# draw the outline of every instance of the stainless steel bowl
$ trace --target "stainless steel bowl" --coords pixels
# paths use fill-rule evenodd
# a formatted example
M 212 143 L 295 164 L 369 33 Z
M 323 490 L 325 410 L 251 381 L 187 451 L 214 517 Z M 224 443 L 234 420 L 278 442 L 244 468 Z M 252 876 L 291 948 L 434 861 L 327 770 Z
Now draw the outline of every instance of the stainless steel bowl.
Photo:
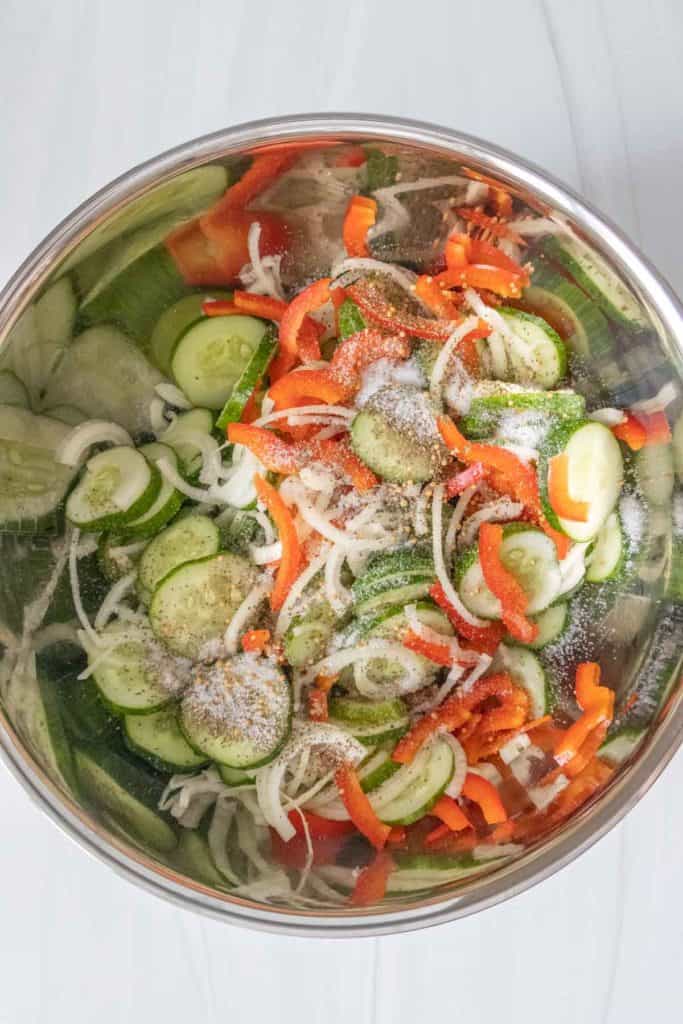
M 683 711 L 676 646 L 681 621 L 670 588 L 672 537 L 672 490 L 667 481 L 648 510 L 638 591 L 620 595 L 611 613 L 619 628 L 619 642 L 605 632 L 604 659 L 608 677 L 622 698 L 642 683 L 645 674 L 663 666 L 676 685 L 654 716 L 643 744 L 613 777 L 605 790 L 558 830 L 517 859 L 458 885 L 406 897 L 374 910 L 310 910 L 295 906 L 273 906 L 212 890 L 182 874 L 124 836 L 75 800 L 57 783 L 16 719 L 0 706 L 0 742 L 4 760 L 31 796 L 61 829 L 119 873 L 159 895 L 228 922 L 298 935 L 343 936 L 382 934 L 424 927 L 471 914 L 524 891 L 567 864 L 601 837 L 629 811 L 653 783 L 677 749 L 683 736 Z M 108 232 L 112 220 L 126 210 L 128 238 L 133 227 L 155 225 L 147 202 L 137 206 L 131 219 L 129 203 L 196 167 L 210 163 L 230 163 L 278 144 L 301 143 L 316 150 L 341 142 L 373 142 L 398 147 L 410 160 L 467 166 L 506 184 L 534 205 L 563 220 L 602 256 L 639 298 L 649 325 L 635 343 L 627 335 L 619 340 L 614 357 L 590 359 L 587 385 L 599 383 L 617 405 L 648 399 L 667 383 L 677 394 L 671 409 L 679 415 L 683 390 L 683 308 L 665 281 L 619 230 L 573 192 L 523 160 L 480 140 L 428 124 L 360 115 L 312 115 L 254 122 L 203 137 L 150 160 L 112 182 L 70 214 L 27 258 L 0 295 L 0 354 L 11 344 L 27 347 L 31 338 L 9 337 L 22 313 L 63 270 L 66 261 L 73 266 L 86 247 L 94 248 L 92 232 Z M 17 604 L 12 585 L 27 571 L 8 544 L 3 553 L 4 589 Z

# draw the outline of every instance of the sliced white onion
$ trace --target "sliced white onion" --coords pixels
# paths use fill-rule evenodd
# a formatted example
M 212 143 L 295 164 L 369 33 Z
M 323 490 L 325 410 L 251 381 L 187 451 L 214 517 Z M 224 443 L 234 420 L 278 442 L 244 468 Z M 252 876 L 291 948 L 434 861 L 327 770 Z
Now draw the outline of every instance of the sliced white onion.
M 275 635 L 279 637 L 283 636 L 290 624 L 297 604 L 308 583 L 324 568 L 331 549 L 329 545 L 323 545 L 319 553 L 293 583 L 281 608 L 275 626 Z
M 474 484 L 464 490 L 460 495 L 452 513 L 448 526 L 444 543 L 444 556 L 446 565 L 451 567 L 456 543 L 456 539 L 462 520 L 470 501 L 480 485 Z
M 442 514 L 445 488 L 443 484 L 438 484 L 434 489 L 432 501 L 432 542 L 435 570 L 440 583 L 448 600 L 463 618 L 470 624 L 476 626 L 484 626 L 485 622 L 472 614 L 463 604 L 452 584 L 445 564 L 442 540 Z
M 166 406 L 163 400 L 156 395 L 151 401 L 149 407 L 149 418 L 152 429 L 157 436 L 169 426 L 168 422 L 164 414 Z
M 508 221 L 506 225 L 508 229 L 524 237 L 537 237 L 548 234 L 566 234 L 570 233 L 568 229 L 564 224 L 542 217 L 531 217 L 512 221 Z
M 343 615 L 351 604 L 353 599 L 351 593 L 343 584 L 341 578 L 341 572 L 346 556 L 346 549 L 334 545 L 325 564 L 325 591 L 327 599 L 333 611 L 338 615 Z
M 68 557 L 70 582 L 73 602 L 77 616 L 88 639 L 96 648 L 102 642 L 90 623 L 83 605 L 78 574 L 78 551 L 80 536 L 80 531 L 74 527 L 71 534 Z
M 381 218 L 368 232 L 369 237 L 375 237 L 390 231 L 405 228 L 410 225 L 410 215 L 397 196 L 408 192 L 419 191 L 449 185 L 459 185 L 464 186 L 469 184 L 469 179 L 457 175 L 418 179 L 414 182 L 400 183 L 374 190 L 373 196 L 380 201 L 382 212 Z
M 532 745 L 527 733 L 520 733 L 513 737 L 499 749 L 498 754 L 506 765 L 508 765 L 527 748 Z
M 360 661 L 378 658 L 399 662 L 406 672 L 406 678 L 402 685 L 403 692 L 409 692 L 409 685 L 422 684 L 423 674 L 423 662 L 420 656 L 409 650 L 401 644 L 387 641 L 378 640 L 362 645 L 337 651 L 320 660 L 302 673 L 303 684 L 311 683 L 320 674 L 335 675 L 344 668 Z
M 207 835 L 207 839 L 212 858 L 219 872 L 229 881 L 236 885 L 239 884 L 239 878 L 234 872 L 227 853 L 227 843 L 228 835 L 236 810 L 236 803 L 221 796 L 216 802 Z
M 98 611 L 93 624 L 96 631 L 104 628 L 107 624 L 114 613 L 118 604 L 133 586 L 136 579 L 136 573 L 130 573 L 115 582 L 106 595 Z
M 545 810 L 553 801 L 569 784 L 568 778 L 563 774 L 559 774 L 552 782 L 546 785 L 540 785 L 532 787 L 527 790 L 528 795 L 537 810 Z
M 249 544 L 249 554 L 254 564 L 259 565 L 266 565 L 279 560 L 282 558 L 282 545 L 280 541 L 276 541 L 270 544 L 260 545 Z
M 445 791 L 446 794 L 455 800 L 460 796 L 468 770 L 468 766 L 467 757 L 461 743 L 453 736 L 447 732 L 438 733 L 442 740 L 448 743 L 454 755 L 454 773 Z
M 115 445 L 132 446 L 133 442 L 127 431 L 117 424 L 109 421 L 99 420 L 88 420 L 73 428 L 58 445 L 55 452 L 55 460 L 64 465 L 74 467 L 79 465 L 91 446 L 96 444 L 109 443 Z
M 302 406 L 267 413 L 254 421 L 253 426 L 263 427 L 282 419 L 290 419 L 293 415 L 302 416 L 324 416 L 328 418 L 352 419 L 355 415 L 355 411 L 339 405 L 314 405 Z
M 585 557 L 589 542 L 574 543 L 565 559 L 559 562 L 561 578 L 561 584 L 556 598 L 568 592 L 578 585 L 585 574 L 586 570 Z
M 198 488 L 189 484 L 165 458 L 162 458 L 156 463 L 163 477 L 178 490 L 187 497 L 195 501 L 209 504 L 213 504 L 211 493 L 208 489 Z
M 223 639 L 223 645 L 227 654 L 232 655 L 237 654 L 240 637 L 262 603 L 273 588 L 274 582 L 271 577 L 265 575 L 249 592 L 235 612 L 225 632 Z
M 504 318 L 494 309 L 486 304 L 474 289 L 468 288 L 464 293 L 466 301 L 472 310 L 482 319 L 488 323 L 492 330 L 499 332 L 508 345 L 513 348 L 522 360 L 529 366 L 533 368 L 533 356 L 530 346 L 510 328 Z
M 455 637 L 444 634 L 424 624 L 419 618 L 415 604 L 407 604 L 404 609 L 405 618 L 412 632 L 427 643 L 448 647 L 451 652 L 453 660 L 473 665 L 478 663 L 479 655 L 476 651 L 466 651 L 462 650 L 458 641 Z
M 538 765 L 544 761 L 546 756 L 544 751 L 538 746 L 530 743 L 525 746 L 523 746 L 521 750 L 508 764 L 511 773 L 518 783 L 525 787 L 529 785 L 534 775 L 538 773 Z
M 467 519 L 460 532 L 458 539 L 459 546 L 467 547 L 473 544 L 478 535 L 480 525 L 485 522 L 506 522 L 517 519 L 524 512 L 524 507 L 521 503 L 513 501 L 506 497 L 502 497 L 484 505 L 475 513 Z
M 451 667 L 445 680 L 432 697 L 415 706 L 412 710 L 417 713 L 423 713 L 439 707 L 456 686 L 462 677 L 465 671 L 465 667 L 457 664 Z
M 468 768 L 469 772 L 480 776 L 488 781 L 494 786 L 498 787 L 503 783 L 503 778 L 499 770 L 491 763 L 484 761 Z
M 587 418 L 609 427 L 615 426 L 621 424 L 626 418 L 625 413 L 620 409 L 606 407 L 589 412 Z
M 428 309 L 415 293 L 416 274 L 398 265 L 371 258 L 345 258 L 335 265 L 332 272 L 333 280 L 331 288 L 345 287 L 364 273 L 381 273 L 387 275 L 409 295 L 412 300 L 416 302 L 424 309 Z
M 155 393 L 165 402 L 180 410 L 188 410 L 192 408 L 192 404 L 178 387 L 169 382 L 162 381 L 155 386 Z
M 522 844 L 510 843 L 497 845 L 492 843 L 481 844 L 473 848 L 472 855 L 475 860 L 480 861 L 496 860 L 502 857 L 508 857 L 516 855 L 523 852 L 525 848 Z
M 508 442 L 506 442 L 500 446 L 515 455 L 522 461 L 526 463 L 536 463 L 539 459 L 539 453 L 538 449 L 529 446 Z
M 462 690 L 465 694 L 470 691 L 477 680 L 483 676 L 487 672 L 491 665 L 493 658 L 485 653 L 481 653 L 478 657 L 478 662 L 468 676 L 462 686 Z
M 478 317 L 470 316 L 455 328 L 440 350 L 431 373 L 429 389 L 432 399 L 438 404 L 441 400 L 444 378 L 452 357 L 458 345 L 466 335 L 477 327 Z
M 646 414 L 651 414 L 663 410 L 678 398 L 678 391 L 673 381 L 669 381 L 661 387 L 657 394 L 650 398 L 635 402 L 631 407 L 635 410 L 640 411 Z

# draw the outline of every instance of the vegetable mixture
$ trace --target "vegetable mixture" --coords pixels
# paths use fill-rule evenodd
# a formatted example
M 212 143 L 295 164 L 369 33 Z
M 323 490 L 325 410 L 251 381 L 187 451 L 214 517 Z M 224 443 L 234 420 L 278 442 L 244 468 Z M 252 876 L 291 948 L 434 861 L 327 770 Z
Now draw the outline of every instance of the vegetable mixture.
M 586 621 L 632 574 L 642 539 L 633 525 L 662 482 L 672 456 L 671 385 L 631 408 L 605 407 L 581 360 L 612 348 L 617 331 L 637 337 L 647 325 L 635 296 L 566 226 L 529 209 L 515 193 L 465 167 L 444 174 L 390 150 L 343 144 L 322 151 L 279 147 L 228 173 L 223 166 L 200 167 L 139 200 L 85 242 L 15 329 L 0 375 L 0 525 L 17 559 L 49 546 L 55 568 L 27 605 L 22 623 L 3 626 L 2 697 L 59 783 L 95 808 L 106 825 L 207 886 L 272 902 L 369 907 L 392 895 L 429 889 L 500 865 L 558 826 L 598 792 L 645 734 L 636 694 L 618 704 L 601 670 L 601 643 L 587 643 Z M 50 613 L 66 587 L 66 614 Z

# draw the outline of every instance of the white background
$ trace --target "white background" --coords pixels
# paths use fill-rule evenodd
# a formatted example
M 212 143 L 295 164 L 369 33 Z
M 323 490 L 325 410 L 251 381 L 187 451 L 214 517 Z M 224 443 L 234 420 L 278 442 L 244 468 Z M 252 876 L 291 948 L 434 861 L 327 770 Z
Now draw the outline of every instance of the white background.
M 248 0 L 0 0 L 0 279 L 4 279 L 52 226 L 87 195 L 127 168 L 183 140 L 250 118 L 313 110 L 352 110 L 417 117 L 480 135 L 527 156 L 577 188 L 622 225 L 682 292 L 683 203 L 681 110 L 683 105 L 683 8 L 678 0 L 452 0 L 411 3 L 406 0 Z M 125 883 L 58 833 L 0 769 L 0 1024 L 166 1024 L 259 1021 L 402 1024 L 419 1020 L 572 1024 L 623 1024 L 680 1019 L 683 936 L 681 853 L 683 849 L 682 756 L 625 822 L 572 866 L 526 895 L 464 922 L 402 937 L 346 941 L 296 940 L 238 930 L 177 910 Z

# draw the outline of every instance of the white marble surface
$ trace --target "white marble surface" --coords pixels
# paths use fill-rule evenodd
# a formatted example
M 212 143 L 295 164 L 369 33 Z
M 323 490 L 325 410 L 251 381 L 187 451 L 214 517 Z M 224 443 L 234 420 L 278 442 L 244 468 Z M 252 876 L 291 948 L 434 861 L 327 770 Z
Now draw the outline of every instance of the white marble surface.
M 683 291 L 680 114 L 683 97 L 683 8 L 678 0 L 437 0 L 418 6 L 403 0 L 298 0 L 298 4 L 226 0 L 0 0 L 0 207 L 1 213 L 0 280 L 83 197 L 130 166 L 187 138 L 248 118 L 308 110 L 361 110 L 419 117 L 482 135 L 527 156 L 581 190 L 631 233 L 677 288 Z M 233 929 L 175 909 L 125 883 L 58 833 L 4 771 L 0 771 L 2 830 L 0 846 L 0 1024 L 112 1024 L 281 1020 L 401 1024 L 423 1019 L 569 1024 L 623 1024 L 680 1018 L 680 963 L 683 950 L 681 879 L 683 758 L 681 754 L 626 822 L 572 866 L 521 898 L 461 923 L 403 937 L 340 942 L 292 940 Z

